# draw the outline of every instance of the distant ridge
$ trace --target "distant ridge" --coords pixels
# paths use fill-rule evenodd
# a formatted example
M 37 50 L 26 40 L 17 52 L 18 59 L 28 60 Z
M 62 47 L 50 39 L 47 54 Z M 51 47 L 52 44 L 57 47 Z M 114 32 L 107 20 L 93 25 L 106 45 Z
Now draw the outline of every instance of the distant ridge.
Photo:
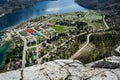
M 120 13 L 120 0 L 75 0 L 76 3 L 84 7 L 88 8 L 97 9 L 95 10 L 100 10 L 109 11 L 111 14 L 111 12 L 117 14 L 115 13 Z

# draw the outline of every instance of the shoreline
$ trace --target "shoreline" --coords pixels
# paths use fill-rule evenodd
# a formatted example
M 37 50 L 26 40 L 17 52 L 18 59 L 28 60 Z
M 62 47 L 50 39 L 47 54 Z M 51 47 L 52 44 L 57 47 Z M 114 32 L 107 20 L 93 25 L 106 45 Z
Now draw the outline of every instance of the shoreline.
M 32 18 L 29 19 L 20 23 L 13 26 L 10 26 L 2 30 L 0 30 L 0 32 L 5 32 L 12 29 L 19 28 L 18 26 L 27 22 L 34 19 L 44 16 L 57 15 L 69 13 L 81 12 L 85 12 L 92 11 L 94 10 L 85 10 L 83 11 L 79 11 L 71 12 L 59 13 L 47 14 L 40 16 L 39 16 Z M 3 17 L 5 15 L 4 13 Z M 2 16 L 1 15 L 1 17 L 2 17 Z
M 76 13 L 76 12 L 89 12 L 89 11 L 93 11 L 93 10 L 75 11 L 75 12 L 65 12 L 65 13 L 53 13 L 53 14 L 45 14 L 46 15 L 38 16 L 33 18 L 31 18 L 27 20 L 13 26 L 11 26 L 4 29 L 3 30 L 0 30 L 0 34 L 6 34 L 6 32 L 8 32 L 14 29 L 18 29 L 18 28 L 21 28 L 25 26 L 20 26 L 22 23 L 23 25 L 25 24 L 31 20 L 33 20 L 37 18 L 39 18 L 43 16 L 60 15 L 60 14 L 66 14 L 66 13 Z M 3 40 L 2 41 L 0 41 L 0 44 L 2 43 L 3 45 L 6 41 Z M 3 35 L 5 37 L 5 35 Z M 3 16 L 5 15 L 5 14 Z M 2 46 L 0 45 L 0 46 Z M 4 42 L 4 43 L 3 43 Z

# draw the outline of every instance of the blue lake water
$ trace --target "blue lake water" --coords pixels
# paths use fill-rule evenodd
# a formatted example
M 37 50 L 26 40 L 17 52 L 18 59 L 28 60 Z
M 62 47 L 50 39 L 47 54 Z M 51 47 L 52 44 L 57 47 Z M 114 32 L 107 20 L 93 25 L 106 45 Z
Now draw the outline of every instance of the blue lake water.
M 14 26 L 23 22 L 29 19 L 34 18 L 38 16 L 49 14 L 58 13 L 73 12 L 77 11 L 81 11 L 86 10 L 86 9 L 80 6 L 76 3 L 75 4 L 74 0 L 57 0 L 55 1 L 50 0 L 39 2 L 33 6 L 32 7 L 18 10 L 15 12 L 9 13 L 5 15 L 2 17 L 0 17 L 0 31 L 3 30 L 4 30 L 12 26 Z

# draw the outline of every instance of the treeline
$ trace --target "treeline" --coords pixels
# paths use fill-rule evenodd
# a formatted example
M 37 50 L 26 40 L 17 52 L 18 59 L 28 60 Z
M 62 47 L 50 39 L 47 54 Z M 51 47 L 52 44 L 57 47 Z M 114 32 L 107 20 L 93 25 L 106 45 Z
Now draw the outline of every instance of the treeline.
M 76 27 L 81 26 L 86 26 L 88 24 L 85 22 L 79 21 L 75 21 L 73 24 L 73 20 L 70 20 L 66 19 L 64 20 L 60 20 L 55 23 L 59 25 L 74 26 L 78 26 Z
M 120 11 L 117 13 L 115 14 L 117 15 L 111 14 L 112 15 L 107 15 L 106 14 L 105 19 L 108 25 L 112 28 L 116 27 L 120 27 Z M 120 8 L 118 9 L 120 10 Z

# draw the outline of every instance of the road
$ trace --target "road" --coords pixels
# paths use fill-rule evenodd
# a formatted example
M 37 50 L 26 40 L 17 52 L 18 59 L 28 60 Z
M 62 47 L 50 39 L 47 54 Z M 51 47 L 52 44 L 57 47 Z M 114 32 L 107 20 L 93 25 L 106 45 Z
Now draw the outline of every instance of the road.
M 41 64 L 42 59 L 48 56 L 49 56 L 50 52 L 55 52 L 57 49 L 57 47 L 56 47 L 53 49 L 45 55 L 39 59 L 38 60 L 38 64 Z M 62 43 L 59 47 L 64 45 L 65 43 L 66 42 Z
M 38 63 L 41 64 L 42 59 L 47 57 L 48 55 L 49 57 L 50 52 L 55 52 L 56 51 L 58 47 L 64 46 L 66 43 L 67 42 L 71 40 L 72 38 L 85 34 L 87 32 L 83 33 L 82 33 L 78 35 L 72 37 L 67 40 L 67 41 L 56 47 L 49 52 L 38 60 Z
M 117 51 L 119 54 L 120 52 L 120 46 L 119 46 L 114 50 Z
M 27 46 L 27 42 L 25 38 L 16 30 L 14 30 L 20 37 L 24 42 L 23 54 L 22 59 L 22 68 L 25 68 L 26 60 L 26 54 Z
M 47 39 L 50 39 L 48 37 L 40 32 L 33 28 L 32 27 L 33 30 L 39 33 L 41 33 L 39 34 L 43 36 Z M 43 28 L 43 30 L 44 30 L 44 29 Z
M 23 36 L 18 32 L 20 31 L 14 30 L 17 34 L 17 35 L 21 36 L 20 37 L 24 42 L 24 46 L 22 60 L 22 68 L 25 68 L 26 60 L 26 53 L 27 49 L 28 49 L 36 47 L 37 56 L 37 60 L 40 60 L 38 58 L 39 50 L 39 46 L 40 44 L 37 45 L 37 40 L 34 36 L 27 32 L 29 36 L 30 36 L 36 41 L 36 45 L 34 46 L 29 47 L 27 46 L 27 42 L 24 36 Z M 45 35 L 41 35 L 43 36 L 47 38 Z M 33 29 L 36 31 L 34 28 Z M 40 34 L 42 34 L 41 32 Z M 37 32 L 38 32 L 38 31 L 37 30 Z M 42 43 L 41 42 L 41 44 L 42 44 Z M 47 56 L 47 55 L 46 54 L 46 56 Z
M 74 54 L 68 59 L 74 59 L 79 56 L 81 51 L 89 44 L 90 40 L 89 37 L 90 39 L 91 34 L 89 34 L 88 33 L 86 42 L 82 48 L 78 50 L 75 54 Z
M 78 50 L 75 54 L 70 57 L 69 59 L 74 59 L 80 55 L 80 53 L 89 43 L 90 42 L 89 39 L 91 35 L 92 34 L 88 34 L 86 42 L 82 48 Z M 104 15 L 103 20 L 104 25 L 105 23 L 106 29 L 110 29 L 110 28 L 106 22 L 104 18 L 106 17 Z
M 11 34 L 10 33 L 6 33 L 7 36 L 8 37 L 4 39 L 7 41 L 8 41 L 12 39 Z
M 106 29 L 110 29 L 110 28 L 104 18 L 106 17 L 104 15 L 103 17 L 103 21 L 106 27 Z

